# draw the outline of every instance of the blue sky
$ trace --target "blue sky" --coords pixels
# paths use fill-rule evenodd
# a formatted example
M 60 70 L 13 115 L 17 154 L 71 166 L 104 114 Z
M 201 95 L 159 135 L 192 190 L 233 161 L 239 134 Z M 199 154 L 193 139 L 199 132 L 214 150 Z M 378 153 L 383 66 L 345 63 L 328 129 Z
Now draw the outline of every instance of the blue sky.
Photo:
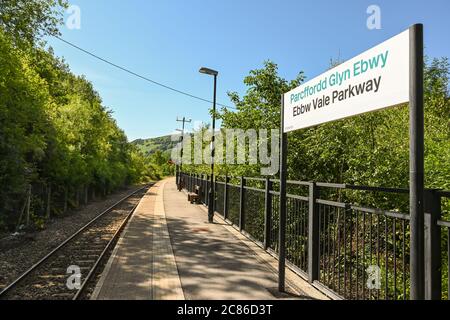
M 243 80 L 250 70 L 261 67 L 264 60 L 270 59 L 278 64 L 280 75 L 289 80 L 293 79 L 301 69 L 310 80 L 327 69 L 331 58 L 348 59 L 408 28 L 411 24 L 419 22 L 424 23 L 426 52 L 430 57 L 450 56 L 449 23 L 450 0 L 411 1 L 351 0 L 332 1 L 320 0 L 311 1 L 303 0 L 222 0 L 218 1 L 194 0 L 78 0 L 69 2 L 81 8 L 81 30 L 62 29 L 63 38 L 81 47 L 150 78 L 176 88 L 212 100 L 212 79 L 198 73 L 199 67 L 206 66 L 219 70 L 218 101 L 231 106 L 226 91 L 246 92 Z M 186 116 L 196 121 L 210 122 L 209 104 L 176 94 L 119 71 L 56 40 L 48 39 L 58 56 L 63 56 L 75 73 L 86 75 L 100 94 L 106 106 L 112 109 L 120 127 L 124 129 L 130 140 L 160 136 L 172 133 L 177 127 L 176 116 Z M 382 30 L 370 30 L 366 27 L 367 7 L 374 3 L 381 8 Z

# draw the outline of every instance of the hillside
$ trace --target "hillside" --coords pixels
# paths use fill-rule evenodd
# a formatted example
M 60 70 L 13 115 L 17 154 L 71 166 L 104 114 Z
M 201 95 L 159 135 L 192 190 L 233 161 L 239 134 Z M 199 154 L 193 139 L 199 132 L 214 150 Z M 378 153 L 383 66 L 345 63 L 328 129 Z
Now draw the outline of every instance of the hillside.
M 170 154 L 172 149 L 176 146 L 177 142 L 171 142 L 171 136 L 164 136 L 162 137 L 153 138 L 147 139 L 139 139 L 131 142 L 138 147 L 140 151 L 149 156 L 153 155 L 155 152 L 160 151 L 164 153 L 168 153 Z

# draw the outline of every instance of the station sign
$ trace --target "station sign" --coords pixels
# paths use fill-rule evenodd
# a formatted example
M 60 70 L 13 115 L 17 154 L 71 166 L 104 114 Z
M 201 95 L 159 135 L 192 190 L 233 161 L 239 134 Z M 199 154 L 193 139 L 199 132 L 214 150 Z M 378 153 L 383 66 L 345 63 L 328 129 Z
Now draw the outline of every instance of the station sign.
M 315 126 L 321 124 L 394 106 L 408 102 L 410 97 L 409 83 L 410 79 L 410 61 L 409 57 L 410 31 L 407 30 L 373 48 L 309 81 L 284 95 L 284 133 Z

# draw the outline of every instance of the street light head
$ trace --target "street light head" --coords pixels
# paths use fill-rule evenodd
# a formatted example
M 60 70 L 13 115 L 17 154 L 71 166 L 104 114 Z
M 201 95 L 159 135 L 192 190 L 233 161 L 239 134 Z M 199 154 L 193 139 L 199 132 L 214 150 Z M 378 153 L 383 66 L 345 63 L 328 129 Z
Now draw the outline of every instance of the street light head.
M 216 76 L 218 75 L 218 71 L 213 70 L 208 68 L 201 68 L 199 72 L 203 74 L 212 75 L 212 76 Z

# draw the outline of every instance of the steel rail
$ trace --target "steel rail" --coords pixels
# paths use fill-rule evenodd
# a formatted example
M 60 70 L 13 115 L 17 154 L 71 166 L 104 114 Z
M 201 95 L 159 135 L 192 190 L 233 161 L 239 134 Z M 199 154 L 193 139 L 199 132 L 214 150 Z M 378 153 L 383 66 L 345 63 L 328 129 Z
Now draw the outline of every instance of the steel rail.
M 10 284 L 0 292 L 0 300 L 4 296 L 15 287 L 31 273 L 35 270 L 55 254 L 63 248 L 75 238 L 91 226 L 101 218 L 112 211 L 118 206 L 136 194 L 147 188 L 152 185 L 148 185 L 133 192 L 120 200 L 97 216 L 60 244 L 59 246 L 54 249 L 39 261 L 36 263 Z
M 108 243 L 91 269 L 89 273 L 84 280 L 80 288 L 77 292 L 72 300 L 78 300 L 84 291 L 87 285 L 95 273 L 100 263 L 110 248 L 113 243 L 119 236 L 122 232 L 135 212 L 139 204 L 138 202 L 129 213 L 111 239 Z

